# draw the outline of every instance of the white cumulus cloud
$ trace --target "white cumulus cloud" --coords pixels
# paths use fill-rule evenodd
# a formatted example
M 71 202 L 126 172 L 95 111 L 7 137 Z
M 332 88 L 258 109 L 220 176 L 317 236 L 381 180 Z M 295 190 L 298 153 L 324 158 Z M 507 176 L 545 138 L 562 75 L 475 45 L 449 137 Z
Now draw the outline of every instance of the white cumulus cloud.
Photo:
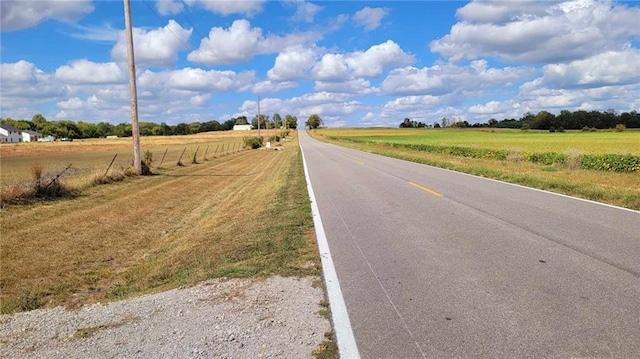
M 522 63 L 548 63 L 567 62 L 595 55 L 604 51 L 618 51 L 628 46 L 629 42 L 640 35 L 640 27 L 636 24 L 640 16 L 640 8 L 635 7 L 631 8 L 621 4 L 613 4 L 609 1 L 587 0 L 575 0 L 560 3 L 556 1 L 529 2 L 511 1 L 474 1 L 459 9 L 457 14 L 460 19 L 444 37 L 432 41 L 430 45 L 432 51 L 437 52 L 451 60 L 471 59 L 486 56 L 499 58 L 506 61 Z
M 316 55 L 312 49 L 303 47 L 300 45 L 288 48 L 278 54 L 275 60 L 274 67 L 267 72 L 267 77 L 271 80 L 280 81 L 295 80 L 304 78 L 306 75 L 306 71 L 313 65 Z
M 120 83 L 125 82 L 127 78 L 124 72 L 115 62 L 101 63 L 97 63 L 84 59 L 79 60 L 75 60 L 66 65 L 61 66 L 56 70 L 54 75 L 56 79 L 67 83 L 78 84 L 103 84 Z
M 379 27 L 383 18 L 388 14 L 388 10 L 383 8 L 376 8 L 366 7 L 356 12 L 353 16 L 352 21 L 358 26 L 363 27 L 366 31 L 370 31 L 375 29 Z
M 176 64 L 178 51 L 186 50 L 190 36 L 194 29 L 185 29 L 179 24 L 173 20 L 169 20 L 168 24 L 164 27 L 151 30 L 146 30 L 138 28 L 133 28 L 133 34 L 135 57 L 136 63 L 149 65 L 162 66 L 172 66 Z M 118 41 L 111 51 L 112 58 L 121 61 L 126 61 L 127 57 L 126 38 L 125 32 L 121 31 L 118 35 Z
M 343 54 L 325 54 L 320 61 L 315 64 L 312 70 L 312 77 L 318 81 L 342 81 L 350 79 L 352 77 L 377 77 L 383 74 L 384 69 L 390 66 L 408 65 L 416 61 L 414 56 L 406 53 L 402 50 L 398 44 L 391 40 L 385 41 L 387 42 L 372 46 L 367 50 L 363 52 L 359 51 Z
M 210 65 L 219 65 L 234 64 L 249 61 L 255 56 L 259 54 L 275 53 L 296 45 L 304 45 L 315 41 L 321 37 L 319 34 L 310 32 L 304 33 L 294 33 L 284 36 L 279 36 L 271 34 L 265 37 L 263 36 L 261 28 L 251 28 L 250 22 L 244 19 L 234 21 L 228 29 L 217 27 L 211 29 L 208 37 L 202 39 L 199 48 L 188 54 L 188 60 L 195 63 Z
M 58 1 L 54 0 L 4 0 L 0 2 L 0 30 L 5 31 L 13 31 L 20 30 L 36 26 L 47 19 L 53 19 L 70 23 L 76 22 L 94 10 L 94 8 L 91 0 Z
M 565 64 L 553 64 L 547 65 L 543 68 L 544 82 L 549 85 L 556 88 L 589 87 L 599 87 L 604 86 L 633 84 L 640 83 L 640 49 L 629 49 L 624 51 L 610 51 L 584 59 L 575 61 Z

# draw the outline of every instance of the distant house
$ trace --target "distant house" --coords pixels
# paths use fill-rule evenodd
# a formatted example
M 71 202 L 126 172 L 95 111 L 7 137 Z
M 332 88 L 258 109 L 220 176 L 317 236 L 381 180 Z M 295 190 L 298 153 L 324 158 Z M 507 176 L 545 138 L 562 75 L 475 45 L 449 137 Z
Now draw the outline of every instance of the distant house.
M 50 135 L 48 136 L 39 138 L 38 141 L 39 142 L 53 142 L 55 141 L 55 137 Z
M 0 124 L 0 134 L 4 136 L 0 139 L 2 142 L 13 143 L 17 143 L 22 142 L 22 130 L 16 128 L 12 126 L 5 124 Z
M 41 137 L 42 139 L 42 134 L 39 133 L 34 131 L 26 130 L 22 132 L 22 141 L 25 142 L 38 142 Z
M 252 126 L 248 124 L 246 125 L 234 125 L 233 130 L 235 131 L 250 130 L 253 128 L 251 128 Z

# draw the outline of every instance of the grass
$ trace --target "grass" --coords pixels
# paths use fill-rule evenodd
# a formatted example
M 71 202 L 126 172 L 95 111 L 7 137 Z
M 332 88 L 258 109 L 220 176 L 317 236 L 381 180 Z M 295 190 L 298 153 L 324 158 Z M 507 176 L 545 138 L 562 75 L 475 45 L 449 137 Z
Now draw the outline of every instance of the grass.
M 372 129 L 323 129 L 311 134 L 315 137 L 344 146 L 392 157 L 519 184 L 611 204 L 640 211 L 640 172 L 622 173 L 587 170 L 581 169 L 570 161 L 560 164 L 549 165 L 524 161 L 520 156 L 509 156 L 504 160 L 465 157 L 436 153 L 429 153 L 407 148 L 396 148 L 385 145 L 401 138 L 408 144 L 412 140 L 430 144 L 427 139 L 437 137 L 440 145 L 445 146 L 464 143 L 469 147 L 501 149 L 508 145 L 510 136 L 516 137 L 521 149 L 539 151 L 559 151 L 568 146 L 565 142 L 565 135 L 576 136 L 570 146 L 573 150 L 567 151 L 570 156 L 579 152 L 587 154 L 601 153 L 604 147 L 623 152 L 633 148 L 628 153 L 637 154 L 639 150 L 640 132 L 630 132 L 560 133 L 550 133 L 515 131 L 507 131 L 485 132 L 476 130 Z M 365 143 L 344 141 L 353 138 L 375 138 L 377 142 Z M 627 142 L 630 138 L 639 141 L 631 148 Z M 615 140 L 617 135 L 624 135 L 619 142 Z M 545 143 L 544 147 L 537 147 L 538 142 Z M 589 142 L 583 136 L 592 136 Z M 582 138 L 582 142 L 576 142 L 575 138 Z M 539 140 L 546 136 L 552 139 Z M 530 135 L 528 143 L 523 141 Z M 452 143 L 443 141 L 448 138 Z
M 66 305 L 71 307 L 81 304 L 121 299 L 193 284 L 209 278 L 283 275 L 318 275 L 320 267 L 300 153 L 295 141 L 290 141 L 279 151 L 256 150 L 239 152 L 200 163 L 162 169 L 156 176 L 134 177 L 121 182 L 85 188 L 76 198 L 7 207 L 0 211 L 0 223 L 2 230 L 0 293 L 2 314 L 24 310 L 22 292 L 37 293 L 38 302 L 45 306 Z M 87 152 L 88 148 L 77 147 L 79 151 Z M 185 146 L 175 143 L 174 148 Z
M 339 357 L 339 352 L 333 332 L 327 332 L 323 335 L 325 336 L 325 340 L 318 345 L 318 346 L 312 353 L 313 358 L 318 359 L 335 359 Z

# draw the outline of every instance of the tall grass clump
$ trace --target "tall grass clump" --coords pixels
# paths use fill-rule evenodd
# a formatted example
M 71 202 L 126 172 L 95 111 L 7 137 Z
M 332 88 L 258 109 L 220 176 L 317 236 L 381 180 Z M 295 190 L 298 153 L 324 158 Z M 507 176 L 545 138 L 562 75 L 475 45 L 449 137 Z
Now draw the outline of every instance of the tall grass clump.
M 256 149 L 262 147 L 264 138 L 261 136 L 259 137 L 243 137 L 243 148 L 247 148 Z

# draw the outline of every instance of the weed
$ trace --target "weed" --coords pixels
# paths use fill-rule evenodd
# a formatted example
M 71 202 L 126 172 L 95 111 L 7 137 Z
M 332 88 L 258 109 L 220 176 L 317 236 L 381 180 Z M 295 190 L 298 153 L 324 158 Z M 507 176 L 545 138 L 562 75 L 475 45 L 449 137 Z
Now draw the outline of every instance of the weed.
M 1 309 L 2 314 L 6 314 L 11 313 L 18 311 L 29 311 L 34 310 L 40 308 L 44 304 L 43 301 L 42 295 L 39 290 L 35 290 L 30 288 L 22 288 L 18 296 L 11 299 L 3 299 Z
M 318 314 L 322 317 L 326 319 L 330 319 L 331 313 L 329 308 L 329 304 L 328 300 L 324 299 L 322 300 L 321 300 L 319 304 L 319 305 L 323 308 L 318 311 Z
M 313 350 L 312 354 L 313 358 L 318 359 L 337 359 L 339 356 L 339 351 L 336 343 L 334 334 L 331 332 L 326 332 L 324 336 L 325 336 L 325 340 L 322 342 Z

